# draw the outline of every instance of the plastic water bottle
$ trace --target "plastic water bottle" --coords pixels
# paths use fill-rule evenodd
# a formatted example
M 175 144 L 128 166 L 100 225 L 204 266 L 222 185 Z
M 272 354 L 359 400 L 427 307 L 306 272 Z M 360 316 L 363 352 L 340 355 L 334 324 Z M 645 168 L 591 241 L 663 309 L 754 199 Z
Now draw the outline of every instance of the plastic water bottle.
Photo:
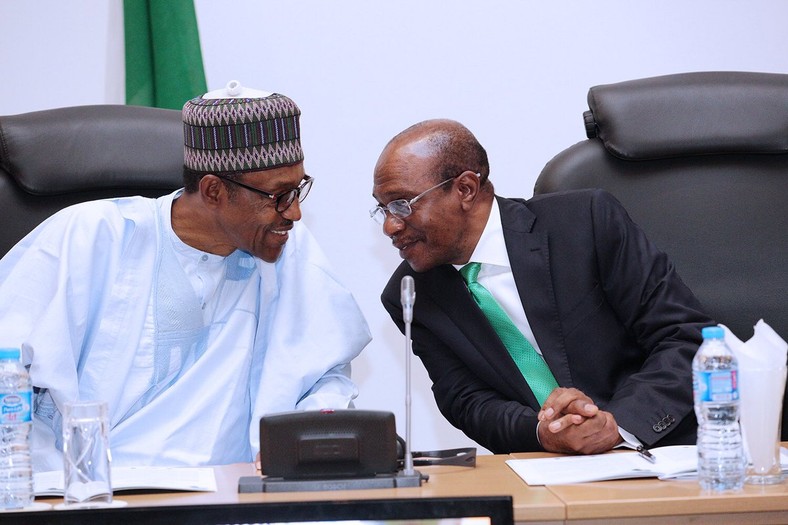
M 22 508 L 31 505 L 34 496 L 30 452 L 32 390 L 29 375 L 20 362 L 20 350 L 16 348 L 0 348 L 0 508 L 5 509 Z
M 702 489 L 713 491 L 731 491 L 742 490 L 745 474 L 745 463 L 739 419 L 738 367 L 736 359 L 724 340 L 724 332 L 722 327 L 707 327 L 702 330 L 703 341 L 694 358 L 692 366 L 693 374 L 694 406 L 699 425 L 697 441 L 698 459 L 698 478 Z

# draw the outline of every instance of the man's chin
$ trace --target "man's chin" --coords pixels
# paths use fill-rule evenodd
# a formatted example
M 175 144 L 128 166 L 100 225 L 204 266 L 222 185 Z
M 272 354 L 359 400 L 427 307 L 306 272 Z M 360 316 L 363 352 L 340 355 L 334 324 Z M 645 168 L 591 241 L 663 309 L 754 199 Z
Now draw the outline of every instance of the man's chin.
M 417 273 L 423 273 L 433 268 L 432 267 L 416 260 L 412 260 L 406 259 L 406 261 L 413 271 Z
M 281 256 L 283 252 L 283 247 L 276 249 L 269 249 L 264 251 L 261 253 L 252 254 L 256 257 L 268 263 L 275 263 Z

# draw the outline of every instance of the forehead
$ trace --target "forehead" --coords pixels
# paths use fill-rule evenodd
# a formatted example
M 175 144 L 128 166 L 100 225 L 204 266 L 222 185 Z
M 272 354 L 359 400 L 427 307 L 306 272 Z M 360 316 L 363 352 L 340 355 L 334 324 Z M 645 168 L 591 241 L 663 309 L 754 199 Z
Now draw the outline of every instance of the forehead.
M 428 186 L 432 185 L 437 178 L 437 169 L 434 149 L 424 140 L 415 140 L 399 141 L 388 145 L 381 154 L 375 168 L 373 182 L 373 196 L 381 200 L 388 197 L 398 198 L 410 194 L 416 195 Z

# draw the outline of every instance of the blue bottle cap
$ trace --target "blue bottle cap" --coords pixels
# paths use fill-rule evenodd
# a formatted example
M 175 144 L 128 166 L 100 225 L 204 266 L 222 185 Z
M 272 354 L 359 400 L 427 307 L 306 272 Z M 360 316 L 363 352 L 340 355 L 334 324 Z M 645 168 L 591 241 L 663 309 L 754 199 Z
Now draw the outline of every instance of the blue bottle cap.
M 722 327 L 716 326 L 711 326 L 709 327 L 704 327 L 702 330 L 702 337 L 705 339 L 724 339 L 724 331 Z
M 21 353 L 19 348 L 0 348 L 0 359 L 14 359 L 19 360 Z

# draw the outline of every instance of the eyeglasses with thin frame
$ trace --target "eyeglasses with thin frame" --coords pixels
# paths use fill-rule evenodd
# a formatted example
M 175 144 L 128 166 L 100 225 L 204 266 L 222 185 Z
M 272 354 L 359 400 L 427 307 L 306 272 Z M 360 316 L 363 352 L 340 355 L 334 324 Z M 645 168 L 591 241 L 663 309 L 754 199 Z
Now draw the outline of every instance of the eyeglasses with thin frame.
M 302 203 L 307 196 L 313 183 L 313 177 L 305 174 L 301 184 L 297 187 L 275 194 L 267 192 L 240 182 L 226 176 L 216 174 L 217 177 L 275 201 L 275 208 L 278 213 L 282 213 L 288 209 L 297 198 Z
M 386 212 L 399 219 L 403 219 L 413 214 L 412 205 L 428 193 L 454 180 L 463 173 L 460 173 L 433 186 L 411 199 L 399 199 L 392 201 L 385 205 L 379 204 L 369 211 L 370 217 L 376 222 L 381 225 L 385 222 L 386 216 Z

